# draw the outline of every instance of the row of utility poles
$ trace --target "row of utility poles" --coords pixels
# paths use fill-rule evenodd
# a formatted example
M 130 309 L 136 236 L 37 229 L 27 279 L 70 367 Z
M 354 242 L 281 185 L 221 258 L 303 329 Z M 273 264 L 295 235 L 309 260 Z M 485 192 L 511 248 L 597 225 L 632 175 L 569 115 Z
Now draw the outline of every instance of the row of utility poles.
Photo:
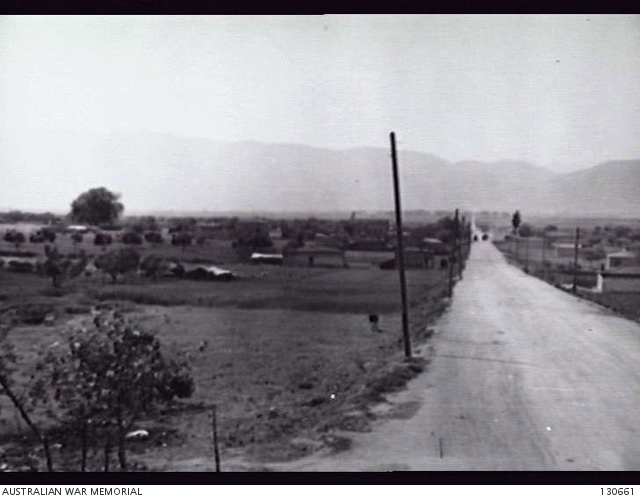
M 401 200 L 397 159 L 395 133 L 391 131 L 390 136 L 394 191 L 397 246 L 397 257 L 401 292 L 402 310 L 403 340 L 405 357 L 408 359 L 412 357 L 411 344 L 409 330 L 408 301 L 405 269 L 402 216 L 401 211 Z M 463 263 L 463 247 L 466 246 L 466 255 L 469 251 L 472 237 L 464 216 L 459 217 L 459 210 L 456 208 L 454 218 L 454 239 L 448 260 L 448 296 L 452 297 L 454 277 L 454 264 L 457 260 L 458 279 L 462 279 Z

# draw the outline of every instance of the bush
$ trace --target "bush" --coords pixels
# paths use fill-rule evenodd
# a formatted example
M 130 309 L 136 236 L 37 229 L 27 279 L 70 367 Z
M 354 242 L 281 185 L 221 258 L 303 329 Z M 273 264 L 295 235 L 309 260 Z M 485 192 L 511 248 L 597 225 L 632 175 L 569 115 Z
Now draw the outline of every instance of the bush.
M 103 233 L 96 233 L 94 237 L 94 245 L 99 246 L 104 246 L 102 247 L 112 244 L 113 239 L 111 235 Z
M 8 264 L 8 270 L 13 272 L 26 273 L 33 273 L 35 269 L 35 265 L 31 262 L 25 261 L 11 260 Z
M 163 239 L 160 233 L 158 232 L 146 232 L 144 236 L 145 240 L 149 243 L 154 244 L 159 244 L 163 243 Z
M 4 236 L 4 241 L 14 244 L 17 248 L 26 241 L 24 234 L 18 231 L 14 230 L 9 230 Z
M 193 237 L 188 233 L 183 232 L 174 235 L 171 240 L 172 245 L 178 246 L 182 246 L 183 250 L 188 246 L 192 244 Z
M 105 272 L 111 276 L 114 283 L 119 275 L 137 269 L 140 262 L 140 255 L 136 250 L 126 247 L 125 248 L 121 248 L 102 255 L 96 258 L 94 263 L 97 268 Z
M 141 245 L 143 242 L 142 238 L 138 233 L 134 232 L 128 232 L 123 235 L 123 236 L 122 240 L 124 244 L 133 245 Z
M 40 304 L 33 303 L 35 304 L 24 304 L 16 308 L 21 323 L 29 325 L 38 325 L 42 324 L 47 316 L 55 311 L 54 307 L 50 305 Z

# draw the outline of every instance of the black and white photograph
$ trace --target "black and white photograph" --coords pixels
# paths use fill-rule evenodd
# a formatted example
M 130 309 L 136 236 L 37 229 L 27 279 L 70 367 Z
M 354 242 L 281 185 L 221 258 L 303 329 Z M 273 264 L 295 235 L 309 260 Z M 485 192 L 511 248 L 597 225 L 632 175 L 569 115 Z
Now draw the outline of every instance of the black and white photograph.
M 324 15 L 0 15 L 0 472 L 247 472 L 640 471 L 640 14 L 328 14 Z

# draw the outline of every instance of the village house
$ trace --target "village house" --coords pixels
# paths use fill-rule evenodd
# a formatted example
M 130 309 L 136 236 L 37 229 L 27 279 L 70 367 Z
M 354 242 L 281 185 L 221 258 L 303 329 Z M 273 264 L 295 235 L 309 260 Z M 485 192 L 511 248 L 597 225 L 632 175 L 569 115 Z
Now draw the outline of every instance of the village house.
M 597 291 L 601 293 L 615 292 L 636 293 L 640 293 L 640 267 L 625 267 L 604 271 L 598 274 L 597 287 Z
M 574 257 L 575 251 L 575 243 L 553 243 L 552 246 L 553 247 L 555 256 L 559 258 L 569 258 Z M 581 247 L 579 244 L 579 248 Z
M 636 253 L 625 250 L 620 252 L 610 253 L 606 255 L 605 270 L 613 269 L 623 267 L 634 267 L 640 265 L 640 259 Z
M 432 253 L 417 247 L 409 247 L 404 249 L 404 260 L 405 268 L 410 269 L 429 268 Z M 399 252 L 397 250 L 396 255 L 397 260 Z

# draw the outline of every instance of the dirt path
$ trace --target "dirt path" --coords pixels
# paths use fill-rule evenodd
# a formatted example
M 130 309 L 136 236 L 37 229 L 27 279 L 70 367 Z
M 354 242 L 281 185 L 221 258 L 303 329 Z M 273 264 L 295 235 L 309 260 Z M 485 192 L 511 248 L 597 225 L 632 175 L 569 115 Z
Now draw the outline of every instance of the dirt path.
M 463 280 L 456 288 L 452 307 L 438 323 L 432 340 L 433 358 L 428 370 L 410 384 L 408 390 L 388 398 L 393 405 L 379 408 L 383 416 L 371 433 L 349 434 L 353 441 L 352 449 L 333 455 L 316 454 L 294 462 L 267 465 L 270 470 L 295 471 L 483 470 L 640 470 L 640 325 L 613 315 L 601 307 L 573 297 L 511 267 L 489 242 L 475 243 Z

